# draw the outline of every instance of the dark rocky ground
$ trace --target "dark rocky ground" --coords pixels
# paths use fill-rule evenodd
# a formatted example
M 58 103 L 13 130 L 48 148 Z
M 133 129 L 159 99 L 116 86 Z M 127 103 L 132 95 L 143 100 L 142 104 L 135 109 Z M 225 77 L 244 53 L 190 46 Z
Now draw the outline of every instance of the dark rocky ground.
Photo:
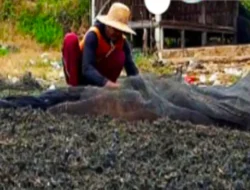
M 85 117 L 62 115 L 53 116 L 38 110 L 19 109 L 15 110 L 0 110 L 0 189 L 100 189 L 193 189 L 250 189 L 250 134 L 246 132 L 213 127 L 195 126 L 188 123 L 177 123 L 164 118 L 153 123 L 140 122 L 136 123 L 129 123 L 113 120 L 108 117 Z

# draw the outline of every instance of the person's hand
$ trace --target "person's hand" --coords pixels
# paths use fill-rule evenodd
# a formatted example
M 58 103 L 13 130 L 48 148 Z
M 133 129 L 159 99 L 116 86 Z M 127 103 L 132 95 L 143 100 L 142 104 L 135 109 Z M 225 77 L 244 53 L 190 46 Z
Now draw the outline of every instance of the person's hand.
M 112 88 L 119 88 L 120 86 L 120 84 L 119 83 L 115 83 L 111 81 L 107 81 L 107 84 L 106 82 L 105 87 Z

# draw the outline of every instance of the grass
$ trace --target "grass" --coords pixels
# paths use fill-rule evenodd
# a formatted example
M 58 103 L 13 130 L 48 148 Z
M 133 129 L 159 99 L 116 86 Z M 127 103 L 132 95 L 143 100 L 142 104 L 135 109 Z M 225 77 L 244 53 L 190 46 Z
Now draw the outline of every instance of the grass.
M 61 70 L 54 69 L 50 64 L 44 64 L 41 55 L 45 52 L 49 52 L 48 60 L 53 61 L 61 60 L 61 52 L 57 49 L 49 48 L 49 50 L 36 41 L 33 37 L 29 35 L 25 35 L 19 32 L 14 23 L 10 22 L 0 22 L 0 44 L 4 44 L 16 47 L 20 50 L 18 52 L 12 53 L 12 51 L 7 53 L 6 50 L 1 50 L 0 48 L 1 53 L 0 58 L 0 75 L 5 78 L 9 78 L 16 77 L 18 78 L 28 71 L 32 72 L 33 75 L 37 78 L 41 78 L 44 80 L 54 81 L 58 80 Z M 36 64 L 30 64 L 34 62 Z
M 9 52 L 9 50 L 5 48 L 1 48 L 0 46 L 0 57 L 3 56 L 7 55 Z
M 49 14 L 40 13 L 36 15 L 37 14 L 32 15 L 34 14 L 24 12 L 20 17 L 19 19 L 18 28 L 21 32 L 29 34 L 33 37 L 34 37 L 37 42 L 45 46 L 46 48 L 49 47 L 55 48 L 56 47 L 60 47 L 63 37 L 63 30 L 60 24 L 57 23 L 55 18 L 54 18 Z
M 43 53 L 42 49 L 37 48 L 39 47 L 34 46 L 34 50 L 30 48 L 27 43 L 27 48 L 21 48 L 20 52 L 6 55 L 7 56 L 0 57 L 0 75 L 6 78 L 11 77 L 18 77 L 22 76 L 25 72 L 29 71 L 30 72 L 37 78 L 41 78 L 44 80 L 53 81 L 58 80 L 61 70 L 58 70 L 53 67 L 50 63 L 44 63 L 44 61 L 41 57 L 42 52 Z M 61 55 L 60 52 L 54 51 L 50 51 L 48 59 L 50 61 L 57 61 L 61 59 Z
M 65 0 L 61 1 L 57 0 L 38 0 L 34 1 L 20 0 L 16 1 L 10 0 L 0 0 L 0 21 L 4 21 L 6 23 L 12 22 L 19 32 L 29 35 L 33 38 L 39 43 L 45 46 L 45 48 L 60 48 L 60 47 L 64 32 L 70 30 L 76 31 L 80 31 L 81 27 L 87 27 L 90 15 L 90 0 Z M 250 3 L 246 0 L 241 0 L 241 3 L 248 9 L 250 9 Z M 0 32 L 0 39 L 2 39 L 1 36 L 1 29 Z M 173 43 L 173 42 L 168 40 L 168 43 Z
M 89 0 L 66 0 L 62 1 L 56 0 L 38 0 L 34 2 L 23 0 L 19 0 L 18 3 L 14 1 L 10 0 L 0 0 L 0 22 L 7 23 L 12 23 L 14 30 L 24 36 L 28 35 L 46 48 L 53 48 L 60 49 L 63 36 L 65 31 L 78 31 L 83 26 L 88 25 L 89 15 Z M 4 30 L 0 30 L 0 39 L 4 39 L 8 33 L 4 27 L 0 26 Z
M 160 65 L 154 64 L 155 60 L 154 56 L 152 55 L 150 55 L 146 56 L 139 52 L 134 55 L 134 59 L 138 68 L 139 68 L 141 72 L 149 72 L 154 73 L 158 75 L 164 75 L 172 73 L 173 71 L 170 67 L 163 65 L 162 66 Z

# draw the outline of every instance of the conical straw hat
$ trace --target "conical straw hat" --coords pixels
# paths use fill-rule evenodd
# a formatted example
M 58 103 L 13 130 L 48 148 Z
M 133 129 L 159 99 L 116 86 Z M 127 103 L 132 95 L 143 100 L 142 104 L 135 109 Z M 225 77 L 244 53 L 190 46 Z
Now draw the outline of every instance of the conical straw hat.
M 107 15 L 100 15 L 95 18 L 104 24 L 112 27 L 124 32 L 134 34 L 135 36 L 136 32 L 129 27 L 128 24 L 130 17 L 131 13 L 129 8 L 125 5 L 121 3 L 115 2 L 117 3 L 113 3 Z

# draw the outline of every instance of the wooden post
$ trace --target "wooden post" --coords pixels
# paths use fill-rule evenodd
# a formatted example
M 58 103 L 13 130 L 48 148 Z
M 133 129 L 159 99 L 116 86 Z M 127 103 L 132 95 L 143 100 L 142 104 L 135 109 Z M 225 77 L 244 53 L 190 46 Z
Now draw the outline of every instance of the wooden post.
M 163 51 L 164 47 L 164 30 L 161 26 L 160 33 L 161 34 L 160 37 L 161 41 L 160 42 L 160 46 Z
M 200 2 L 202 3 L 201 10 L 201 20 L 203 25 L 207 24 L 206 23 L 206 4 L 205 3 L 207 2 L 203 1 L 205 2 Z M 205 46 L 207 43 L 207 32 L 203 31 L 205 32 L 202 32 L 202 46 Z
M 207 32 L 202 32 L 202 46 L 203 46 L 207 45 Z
M 152 17 L 151 13 L 150 16 L 150 52 L 151 54 L 154 50 L 153 45 L 154 40 L 153 33 L 153 24 L 155 20 L 154 21 L 154 17 Z
M 222 36 L 222 45 L 226 44 L 225 43 L 225 36 L 223 32 L 221 38 Z
M 181 47 L 182 49 L 185 48 L 185 30 L 182 30 L 181 33 Z
M 143 40 L 142 38 L 143 42 L 143 52 L 146 56 L 148 52 L 148 33 L 147 28 L 144 28 L 143 31 Z
M 234 30 L 235 30 L 233 42 L 235 44 L 237 44 L 237 26 L 238 28 L 237 24 L 238 26 L 237 22 L 239 11 L 239 4 L 240 2 L 238 0 L 234 1 L 236 2 L 235 10 L 234 19 Z

